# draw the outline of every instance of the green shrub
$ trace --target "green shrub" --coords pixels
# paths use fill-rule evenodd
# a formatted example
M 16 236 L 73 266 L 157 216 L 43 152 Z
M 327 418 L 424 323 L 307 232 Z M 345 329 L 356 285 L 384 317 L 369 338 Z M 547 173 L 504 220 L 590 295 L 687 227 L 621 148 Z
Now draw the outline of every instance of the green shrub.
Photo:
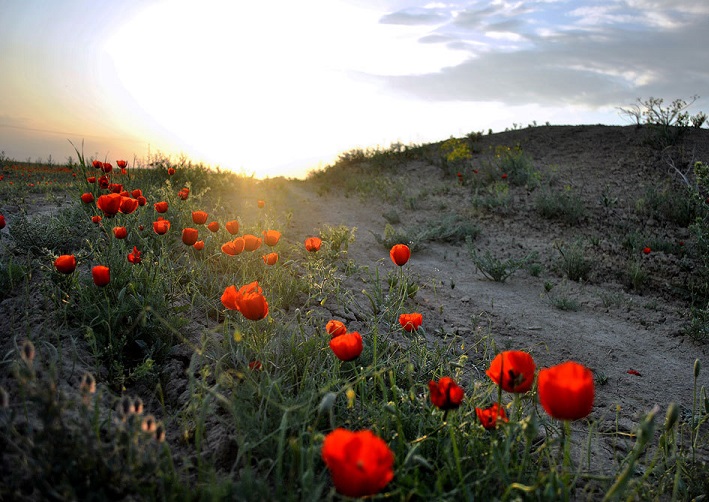
M 547 190 L 537 196 L 535 200 L 535 208 L 542 218 L 559 220 L 571 225 L 578 224 L 585 216 L 585 207 L 579 195 L 570 189 L 562 191 L 555 191 Z

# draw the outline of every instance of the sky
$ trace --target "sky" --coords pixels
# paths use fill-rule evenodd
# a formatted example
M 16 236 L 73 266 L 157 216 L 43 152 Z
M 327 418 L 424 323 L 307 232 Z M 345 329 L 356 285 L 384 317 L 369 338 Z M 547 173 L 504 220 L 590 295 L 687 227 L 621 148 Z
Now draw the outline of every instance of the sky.
M 629 124 L 617 109 L 654 96 L 666 101 L 700 95 L 690 112 L 709 111 L 709 0 L 551 0 L 438 2 L 407 0 L 201 0 L 124 0 L 118 3 L 89 0 L 0 0 L 0 149 L 8 158 L 62 161 L 76 156 L 72 143 L 89 158 L 146 162 L 157 155 L 184 158 L 258 177 L 303 177 L 308 170 L 329 165 L 341 153 L 352 149 L 438 141 L 476 131 L 498 131 L 530 124 Z

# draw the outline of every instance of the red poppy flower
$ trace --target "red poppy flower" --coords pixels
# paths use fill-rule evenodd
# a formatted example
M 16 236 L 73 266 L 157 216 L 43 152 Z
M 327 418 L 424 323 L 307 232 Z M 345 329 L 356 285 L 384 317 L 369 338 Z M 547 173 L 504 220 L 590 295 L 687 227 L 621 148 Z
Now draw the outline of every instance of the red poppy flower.
M 497 355 L 491 363 L 489 369 L 485 372 L 492 380 L 504 390 L 508 392 L 521 393 L 527 392 L 533 385 L 536 366 L 531 355 L 524 351 L 505 351 Z
M 265 244 L 271 247 L 276 245 L 281 237 L 281 233 L 275 230 L 268 230 L 263 232 L 263 237 Z
M 504 407 L 499 406 L 497 402 L 487 408 L 483 409 L 475 407 L 477 417 L 485 429 L 494 429 L 497 425 L 498 419 L 504 422 L 508 422 L 508 420 Z
M 646 255 L 651 253 L 651 251 L 652 251 L 650 247 L 644 247 L 642 251 Z
M 220 226 L 218 222 L 216 221 L 211 221 L 207 226 L 207 227 L 210 231 L 215 233 L 219 230 Z
M 168 208 L 168 203 L 165 201 L 161 201 L 159 202 L 154 204 L 154 206 L 155 210 L 159 213 L 163 213 L 167 212 Z
M 441 377 L 438 382 L 432 380 L 428 383 L 431 401 L 434 405 L 442 410 L 447 410 L 459 408 L 464 396 L 464 391 L 451 377 Z
M 131 196 L 136 199 L 141 196 L 143 195 L 141 189 L 135 189 L 131 191 Z
M 117 226 L 112 229 L 115 238 L 120 239 L 125 239 L 127 236 L 127 231 L 126 227 L 122 226 Z
M 257 281 L 244 285 L 238 291 L 233 285 L 226 288 L 221 298 L 222 303 L 227 309 L 237 310 L 243 314 L 247 319 L 256 321 L 262 319 L 268 315 L 268 304 Z
M 146 205 L 147 203 L 147 198 L 141 195 L 137 198 L 138 204 L 141 207 Z
M 130 214 L 136 210 L 139 204 L 138 200 L 130 197 L 123 197 L 120 206 L 120 212 L 124 214 Z
M 339 427 L 325 437 L 321 452 L 322 457 L 331 475 L 335 487 L 339 493 L 348 497 L 362 497 L 376 494 L 386 487 L 394 477 L 393 465 L 394 461 L 394 454 L 383 440 L 368 430 L 353 432 Z
M 178 197 L 182 200 L 187 200 L 188 197 L 190 192 L 189 188 L 187 188 L 185 187 L 178 192 Z
M 550 416 L 562 420 L 575 420 L 586 417 L 591 411 L 593 407 L 595 389 L 593 375 L 589 369 L 578 363 L 569 361 L 553 367 L 543 369 L 539 372 L 538 381 L 538 393 L 540 402 L 545 410 Z
M 169 221 L 160 217 L 159 217 L 157 221 L 153 222 L 153 228 L 155 233 L 159 235 L 163 235 L 169 230 L 171 225 Z
M 100 176 L 97 181 L 101 189 L 108 189 L 110 183 L 108 177 L 104 176 Z
M 97 160 L 93 160 L 92 163 L 92 165 L 93 167 L 98 169 L 101 168 L 103 163 L 101 161 Z
M 410 332 L 417 330 L 421 326 L 422 322 L 422 314 L 418 313 L 406 313 L 399 316 L 399 322 L 405 331 Z
M 102 220 L 101 216 L 97 215 L 95 215 L 91 217 L 93 223 L 98 224 Z
M 138 250 L 136 246 L 134 246 L 133 251 L 127 255 L 127 258 L 130 263 L 134 264 L 138 264 L 142 261 L 141 256 L 141 251 Z
M 175 169 L 171 167 L 172 168 L 168 168 L 167 172 L 170 176 L 174 175 L 176 171 Z
M 93 193 L 88 192 L 81 194 L 81 198 L 82 202 L 87 204 L 90 203 L 94 202 L 95 199 Z
M 116 164 L 119 168 L 123 169 L 127 167 L 127 161 L 123 160 L 116 160 Z
M 253 360 L 248 363 L 248 368 L 251 370 L 255 371 L 259 371 L 263 369 L 263 366 L 260 360 Z
M 4 228 L 6 225 L 6 221 L 4 215 L 1 215 L 0 213 L 0 229 Z
M 333 338 L 342 335 L 346 334 L 347 330 L 345 324 L 338 320 L 332 320 L 328 321 L 325 328 L 327 333 Z
M 96 177 L 94 176 L 90 176 L 92 177 L 87 177 L 87 183 L 91 184 L 95 184 L 96 182 Z
M 506 173 L 504 173 L 501 175 L 501 179 L 505 180 L 506 178 L 507 180 L 508 176 Z
M 119 194 L 108 194 L 99 196 L 96 202 L 98 208 L 102 210 L 105 216 L 112 216 L 119 212 L 122 198 Z
M 269 253 L 263 256 L 264 263 L 270 266 L 275 265 L 277 262 L 279 257 L 277 253 Z
M 201 211 L 193 211 L 192 213 L 192 217 L 193 223 L 197 224 L 198 225 L 202 225 L 206 222 L 208 215 L 209 214 L 204 211 L 199 210 Z
M 245 242 L 243 238 L 239 237 L 231 241 L 224 243 L 221 247 L 222 252 L 228 255 L 234 256 L 240 254 L 244 250 Z
M 245 243 L 245 251 L 253 251 L 257 249 L 261 246 L 262 240 L 254 235 L 248 234 L 243 236 Z
M 363 342 L 360 333 L 356 332 L 350 332 L 331 338 L 329 345 L 336 357 L 343 361 L 350 361 L 356 359 L 360 355 L 363 350 Z
M 114 183 L 110 183 L 108 187 L 108 188 L 110 192 L 120 194 L 123 190 L 123 185 L 121 184 Z
M 61 255 L 55 259 L 54 264 L 57 271 L 64 274 L 70 274 L 75 270 L 77 265 L 77 261 L 74 255 Z
M 225 227 L 230 234 L 233 235 L 237 234 L 239 231 L 239 224 L 238 220 L 232 220 L 227 222 L 226 221 Z
M 190 227 L 188 227 L 183 229 L 182 234 L 182 241 L 185 245 L 192 246 L 195 244 L 198 239 L 198 230 Z
M 263 200 L 258 200 L 257 203 L 258 208 L 263 208 L 265 205 L 265 201 Z
M 309 237 L 305 239 L 305 247 L 307 251 L 312 252 L 316 252 L 320 249 L 321 245 L 322 242 L 320 238 L 316 237 Z
M 102 287 L 107 285 L 110 281 L 110 268 L 102 265 L 97 265 L 92 268 L 92 272 L 93 282 L 98 286 Z
M 194 250 L 200 251 L 204 249 L 205 244 L 203 240 L 199 240 L 195 242 L 193 246 L 196 249 Z
M 101 170 L 105 173 L 110 173 L 112 170 L 112 165 L 109 163 L 102 163 L 101 168 Z
M 410 249 L 407 245 L 403 244 L 395 244 L 390 250 L 390 256 L 392 260 L 397 266 L 401 266 L 405 265 L 408 261 L 411 253 Z

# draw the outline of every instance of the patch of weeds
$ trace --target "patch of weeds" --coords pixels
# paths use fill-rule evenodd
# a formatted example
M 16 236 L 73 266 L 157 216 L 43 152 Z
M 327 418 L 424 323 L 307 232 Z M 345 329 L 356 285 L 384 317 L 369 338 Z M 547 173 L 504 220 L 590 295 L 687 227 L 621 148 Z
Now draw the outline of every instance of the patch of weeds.
M 685 330 L 686 334 L 696 341 L 703 343 L 709 342 L 709 305 L 701 308 L 692 307 L 690 314 L 691 321 Z
M 578 224 L 585 217 L 585 208 L 581 199 L 571 188 L 568 187 L 562 191 L 555 191 L 547 190 L 539 194 L 535 200 L 535 207 L 537 211 L 543 218 L 557 220 L 564 222 L 570 225 Z
M 349 245 L 355 241 L 355 235 L 357 228 L 344 225 L 334 226 L 324 225 L 320 232 L 321 237 L 323 241 L 329 244 L 329 248 L 327 252 L 329 259 L 335 259 L 346 255 L 348 251 Z
M 398 230 L 388 223 L 385 226 L 383 235 L 378 235 L 372 232 L 373 235 L 377 242 L 386 248 L 390 248 L 396 244 L 406 244 L 413 251 L 420 249 L 421 245 L 419 234 L 408 230 Z
M 0 264 L 0 299 L 7 298 L 18 284 L 23 281 L 28 271 L 26 268 L 16 263 L 11 259 L 5 263 L 4 259 Z
M 530 262 L 536 259 L 536 253 L 531 253 L 523 258 L 511 258 L 504 260 L 499 259 L 492 255 L 488 249 L 481 256 L 472 244 L 472 239 L 468 238 L 466 243 L 470 256 L 474 263 L 477 270 L 490 280 L 498 282 L 504 282 L 516 271 L 529 265 Z
M 605 308 L 616 307 L 623 305 L 625 301 L 623 294 L 619 292 L 602 291 L 598 294 L 599 300 L 600 298 L 602 304 Z
M 539 263 L 531 263 L 527 266 L 527 270 L 529 274 L 533 277 L 539 277 L 543 269 L 541 264 Z
M 695 219 L 697 214 L 696 199 L 692 196 L 692 192 L 687 189 L 674 186 L 667 186 L 660 188 L 655 186 L 651 186 L 646 189 L 644 196 L 636 200 L 635 207 L 638 214 L 643 217 L 651 217 L 663 221 L 668 221 L 684 227 L 689 226 Z
M 556 242 L 554 245 L 560 255 L 560 259 L 558 266 L 562 274 L 574 281 L 582 281 L 587 280 L 592 269 L 592 262 L 587 256 L 586 251 L 580 242 L 578 241 L 570 245 L 566 245 L 561 242 Z
M 399 214 L 396 210 L 392 209 L 388 211 L 382 214 L 382 215 L 387 222 L 388 223 L 392 225 L 398 224 L 402 221 Z
M 469 238 L 474 239 L 478 237 L 481 231 L 479 227 L 473 223 L 468 219 L 456 214 L 445 216 L 427 226 L 418 236 L 420 241 L 429 241 L 453 243 L 460 243 L 465 241 Z
M 630 260 L 626 269 L 626 274 L 628 286 L 634 290 L 641 291 L 647 282 L 648 278 L 648 275 L 639 260 Z
M 575 299 L 567 296 L 552 296 L 551 301 L 552 305 L 556 308 L 563 311 L 576 311 L 580 310 L 581 306 L 579 302 Z
M 497 146 L 494 153 L 495 163 L 502 174 L 506 174 L 510 184 L 518 186 L 526 186 L 530 188 L 536 188 L 541 183 L 541 175 L 534 167 L 532 160 L 527 154 L 525 154 L 520 146 L 516 145 L 515 147 L 503 146 Z
M 509 184 L 502 181 L 499 181 L 486 186 L 481 190 L 479 186 L 475 188 L 472 199 L 472 204 L 474 208 L 495 209 L 501 209 L 506 212 L 510 204 L 511 196 L 509 192 Z
M 94 241 L 100 236 L 96 227 L 81 206 L 75 205 L 60 210 L 56 216 L 39 215 L 32 217 L 20 216 L 14 220 L 9 232 L 17 249 L 30 252 L 36 256 L 43 256 L 46 248 L 53 250 L 58 254 L 68 254 L 81 247 L 84 241 L 89 240 Z

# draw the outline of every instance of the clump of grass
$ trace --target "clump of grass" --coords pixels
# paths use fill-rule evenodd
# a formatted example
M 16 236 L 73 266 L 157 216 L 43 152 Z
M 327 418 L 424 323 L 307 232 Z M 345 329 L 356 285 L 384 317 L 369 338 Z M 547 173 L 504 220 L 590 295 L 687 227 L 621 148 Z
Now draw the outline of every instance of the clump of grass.
M 586 212 L 582 201 L 578 194 L 570 189 L 566 189 L 562 191 L 555 191 L 547 190 L 537 196 L 535 200 L 535 208 L 542 218 L 558 220 L 570 225 L 575 225 L 581 222 L 584 217 Z
M 584 281 L 588 279 L 592 268 L 592 262 L 587 256 L 586 250 L 579 241 L 569 245 L 563 243 L 559 241 L 555 243 L 555 247 L 561 256 L 558 262 L 558 267 L 562 274 L 574 281 Z
M 472 239 L 468 238 L 466 242 L 469 254 L 475 265 L 477 270 L 487 278 L 497 282 L 504 282 L 518 270 L 528 266 L 536 257 L 536 253 L 531 253 L 522 258 L 516 258 L 500 259 L 496 257 L 487 249 L 482 256 L 472 244 Z

